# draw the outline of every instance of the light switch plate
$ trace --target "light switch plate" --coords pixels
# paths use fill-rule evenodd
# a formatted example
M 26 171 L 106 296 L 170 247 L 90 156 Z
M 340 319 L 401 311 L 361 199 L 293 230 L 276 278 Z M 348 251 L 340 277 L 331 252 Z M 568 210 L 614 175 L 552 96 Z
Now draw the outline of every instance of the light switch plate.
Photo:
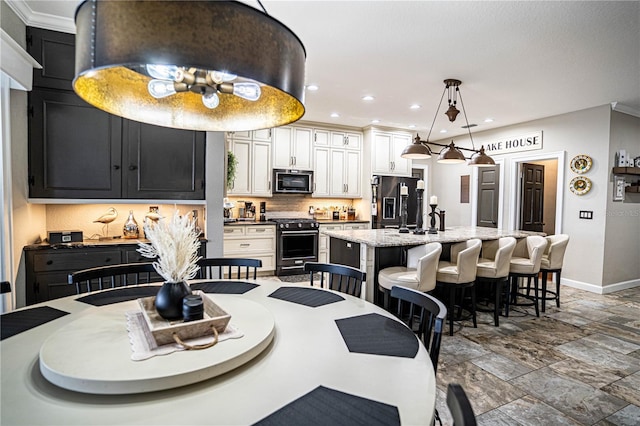
M 593 219 L 593 211 L 579 211 L 579 218 L 582 219 Z

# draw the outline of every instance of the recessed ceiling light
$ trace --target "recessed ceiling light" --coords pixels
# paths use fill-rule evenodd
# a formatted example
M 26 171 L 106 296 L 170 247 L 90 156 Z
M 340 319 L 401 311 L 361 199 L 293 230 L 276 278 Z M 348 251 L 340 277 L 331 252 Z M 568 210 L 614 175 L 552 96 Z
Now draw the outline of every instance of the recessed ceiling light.
M 411 124 L 407 127 L 411 128 L 415 128 L 417 126 L 415 124 Z
M 421 107 L 421 105 L 416 104 L 412 104 L 410 107 L 410 109 L 420 109 Z
M 440 133 L 447 133 L 447 130 L 446 129 L 442 129 L 441 131 L 440 129 Z
M 492 118 L 487 118 L 483 121 L 486 123 L 490 123 L 494 121 Z
M 372 124 L 376 124 L 380 122 L 380 120 L 378 119 L 375 119 L 371 120 L 371 122 Z
M 363 96 L 362 99 L 364 101 L 370 101 L 374 100 L 374 97 L 370 95 L 365 95 L 367 96 Z
M 337 113 L 331 113 L 331 115 L 329 115 L 333 118 L 337 118 L 341 116 Z
M 312 91 L 316 91 L 320 88 L 318 86 L 314 84 L 309 84 L 311 85 L 306 86 L 307 90 Z

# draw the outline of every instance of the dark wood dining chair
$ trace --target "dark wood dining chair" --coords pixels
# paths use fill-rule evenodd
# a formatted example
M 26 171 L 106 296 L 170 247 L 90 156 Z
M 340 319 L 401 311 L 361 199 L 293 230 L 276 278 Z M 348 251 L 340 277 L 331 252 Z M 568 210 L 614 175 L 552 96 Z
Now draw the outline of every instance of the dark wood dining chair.
M 162 280 L 158 276 L 152 262 L 142 262 L 140 263 L 134 263 L 111 265 L 79 270 L 68 275 L 68 283 L 76 286 L 76 293 L 81 295 L 84 291 L 89 292 L 106 288 L 113 288 L 121 286 L 134 285 L 152 282 Z
M 464 390 L 460 384 L 450 383 L 447 390 L 447 396 L 446 401 L 452 417 L 454 426 L 477 426 L 476 418 L 469 400 Z
M 391 289 L 391 297 L 398 299 L 397 317 L 404 322 L 422 341 L 430 356 L 435 373 L 437 370 L 441 340 L 445 321 L 447 316 L 447 307 L 440 301 L 431 295 L 410 288 L 399 286 L 393 286 Z
M 257 269 L 262 267 L 262 261 L 259 259 L 243 258 L 204 258 L 197 261 L 200 268 L 198 277 L 206 279 L 222 278 L 226 275 L 230 279 L 243 279 L 257 278 Z M 241 275 L 244 267 L 244 277 Z M 217 276 L 213 273 L 217 270 Z
M 352 267 L 343 265 L 329 263 L 307 262 L 304 266 L 304 271 L 310 274 L 310 284 L 314 287 L 314 274 L 320 273 L 319 282 L 321 288 L 327 288 L 349 294 L 356 297 L 360 297 L 361 293 L 362 284 L 366 279 L 366 273 Z

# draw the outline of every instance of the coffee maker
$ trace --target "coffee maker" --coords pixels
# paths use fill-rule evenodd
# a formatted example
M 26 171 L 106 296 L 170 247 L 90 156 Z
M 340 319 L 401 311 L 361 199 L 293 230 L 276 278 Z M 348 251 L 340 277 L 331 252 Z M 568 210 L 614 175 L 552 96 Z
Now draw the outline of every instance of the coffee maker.
M 255 220 L 255 209 L 256 209 L 252 202 L 245 202 L 244 214 L 244 218 L 251 220 Z
M 266 202 L 260 202 L 260 206 L 259 213 L 260 211 L 259 221 L 264 222 L 262 221 L 266 221 Z

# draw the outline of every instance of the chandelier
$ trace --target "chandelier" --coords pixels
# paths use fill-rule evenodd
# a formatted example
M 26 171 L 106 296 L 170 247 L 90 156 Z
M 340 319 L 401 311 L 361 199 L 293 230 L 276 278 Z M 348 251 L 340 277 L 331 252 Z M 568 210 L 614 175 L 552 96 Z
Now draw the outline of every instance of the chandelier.
M 443 92 L 427 137 L 427 141 L 422 141 L 417 133 L 413 143 L 405 147 L 400 157 L 411 159 L 426 159 L 431 158 L 432 152 L 429 145 L 439 146 L 443 148 L 438 155 L 437 162 L 447 164 L 458 164 L 466 162 L 467 159 L 462 152 L 462 150 L 473 152 L 468 162 L 468 165 L 482 167 L 487 167 L 495 165 L 494 160 L 486 154 L 483 146 L 478 150 L 475 149 L 471 132 L 459 87 L 463 83 L 459 80 L 455 79 L 444 79 L 445 87 Z M 451 122 L 455 121 L 460 111 L 457 108 L 457 101 L 459 97 L 465 119 L 466 126 L 472 145 L 472 149 L 460 147 L 456 146 L 453 141 L 447 145 L 437 143 L 429 141 L 430 136 L 443 100 L 445 93 L 448 94 L 448 102 L 449 108 L 445 113 Z
M 251 130 L 281 126 L 299 120 L 304 114 L 304 81 L 306 53 L 301 42 L 293 32 L 263 11 L 237 1 L 157 0 L 143 1 L 85 0 L 76 9 L 76 74 L 73 84 L 74 91 L 88 103 L 113 114 L 133 120 L 166 127 L 208 131 L 230 131 Z

